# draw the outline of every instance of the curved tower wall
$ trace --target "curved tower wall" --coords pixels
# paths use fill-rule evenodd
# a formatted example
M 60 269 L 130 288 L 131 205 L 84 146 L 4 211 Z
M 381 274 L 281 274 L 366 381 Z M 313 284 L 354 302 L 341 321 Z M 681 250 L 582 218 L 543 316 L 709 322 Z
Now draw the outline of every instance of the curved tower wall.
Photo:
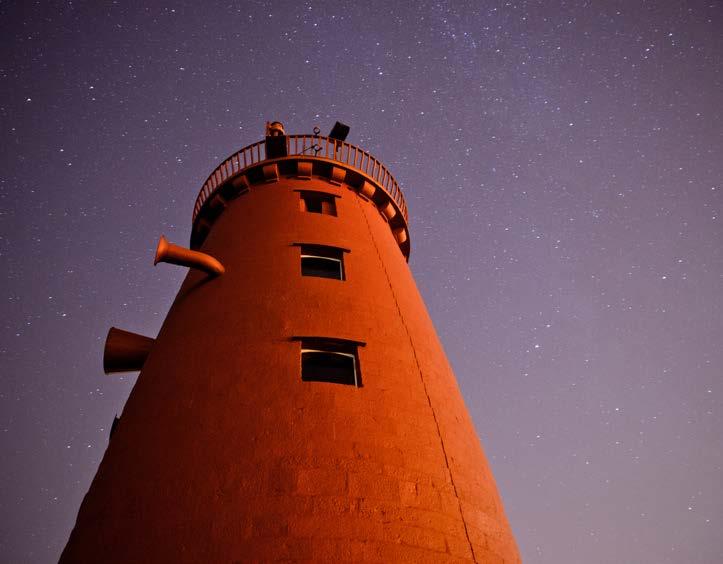
M 61 562 L 249 562 L 253 561 L 516 562 L 520 560 L 494 482 L 452 372 L 404 256 L 387 216 L 357 187 L 312 172 L 290 159 L 277 175 L 244 174 L 240 196 L 225 200 L 198 248 L 222 262 L 227 272 L 214 278 L 190 269 L 145 363 L 79 515 Z M 332 338 L 356 342 L 361 386 L 301 380 L 302 337 Z M 345 281 L 300 275 L 300 244 L 343 248 Z M 299 189 L 335 195 L 337 216 L 301 211 Z

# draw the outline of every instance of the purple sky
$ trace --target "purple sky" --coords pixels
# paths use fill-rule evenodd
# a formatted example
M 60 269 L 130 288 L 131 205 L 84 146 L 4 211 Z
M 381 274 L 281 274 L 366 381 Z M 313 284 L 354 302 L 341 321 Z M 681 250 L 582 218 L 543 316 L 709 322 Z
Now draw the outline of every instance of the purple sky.
M 193 202 L 204 179 L 224 156 L 261 138 L 266 119 L 281 119 L 290 133 L 327 132 L 337 118 L 351 125 L 350 141 L 369 150 L 390 168 L 405 191 L 411 218 L 412 268 L 449 356 L 493 468 L 516 537 L 526 563 L 714 564 L 723 561 L 723 244 L 722 9 L 720 2 L 575 1 L 565 2 L 249 2 L 237 8 L 205 2 L 139 4 L 0 2 L 0 251 L 2 259 L 0 358 L 0 436 L 2 451 L 0 560 L 19 563 L 56 562 L 106 446 L 113 415 L 120 414 L 136 376 L 104 376 L 101 365 L 103 339 L 110 325 L 155 336 L 184 275 L 183 269 L 151 265 L 158 234 L 187 245 Z

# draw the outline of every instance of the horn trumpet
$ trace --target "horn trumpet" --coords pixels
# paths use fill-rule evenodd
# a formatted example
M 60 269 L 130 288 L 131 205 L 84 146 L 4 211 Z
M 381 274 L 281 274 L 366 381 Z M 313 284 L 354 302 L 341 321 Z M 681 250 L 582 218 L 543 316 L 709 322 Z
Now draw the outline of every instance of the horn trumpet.
M 104 349 L 103 362 L 104 372 L 108 374 L 118 372 L 124 372 L 137 371 L 141 369 L 155 341 L 154 339 L 134 333 L 111 327 L 107 336 Z
M 171 243 L 162 235 L 159 240 L 155 256 L 154 265 L 162 262 L 199 269 L 211 275 L 219 275 L 225 272 L 224 266 L 216 259 L 210 255 L 199 251 L 194 251 Z

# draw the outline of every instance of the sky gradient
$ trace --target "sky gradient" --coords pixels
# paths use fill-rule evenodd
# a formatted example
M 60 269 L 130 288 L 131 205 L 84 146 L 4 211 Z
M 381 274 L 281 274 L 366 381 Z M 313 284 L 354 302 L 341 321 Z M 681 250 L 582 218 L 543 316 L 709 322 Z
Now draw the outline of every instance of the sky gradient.
M 0 513 L 0 561 L 46 563 L 57 561 L 107 444 L 111 421 L 122 411 L 136 375 L 104 376 L 101 364 L 103 340 L 110 325 L 155 337 L 184 275 L 183 269 L 151 265 L 159 234 L 183 245 L 189 240 L 193 202 L 208 173 L 228 154 L 262 138 L 265 120 L 281 120 L 289 133 L 327 132 L 337 119 L 351 125 L 349 141 L 370 151 L 389 167 L 403 188 L 410 211 L 411 266 L 446 349 L 491 464 L 525 563 L 713 564 L 723 561 L 723 244 L 722 9 L 719 2 L 575 2 L 359 2 L 131 3 L 0 2 L 0 254 L 2 261 L 0 356 Z

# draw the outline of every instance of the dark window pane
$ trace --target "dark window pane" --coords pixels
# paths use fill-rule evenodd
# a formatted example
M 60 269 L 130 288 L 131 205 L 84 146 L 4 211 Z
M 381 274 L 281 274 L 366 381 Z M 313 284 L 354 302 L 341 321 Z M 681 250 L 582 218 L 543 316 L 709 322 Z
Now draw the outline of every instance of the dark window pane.
M 320 277 L 343 280 L 342 268 L 342 264 L 340 259 L 326 257 L 312 256 L 301 256 L 301 270 L 303 276 L 309 276 Z
M 322 193 L 310 192 L 301 192 L 302 210 L 308 212 L 336 216 L 335 196 Z
M 302 351 L 302 380 L 307 381 L 325 382 L 352 385 L 358 385 L 356 375 L 354 355 L 333 352 L 319 351 Z
M 322 204 L 321 200 L 317 199 L 310 198 L 306 198 L 306 211 L 313 213 L 322 213 Z

